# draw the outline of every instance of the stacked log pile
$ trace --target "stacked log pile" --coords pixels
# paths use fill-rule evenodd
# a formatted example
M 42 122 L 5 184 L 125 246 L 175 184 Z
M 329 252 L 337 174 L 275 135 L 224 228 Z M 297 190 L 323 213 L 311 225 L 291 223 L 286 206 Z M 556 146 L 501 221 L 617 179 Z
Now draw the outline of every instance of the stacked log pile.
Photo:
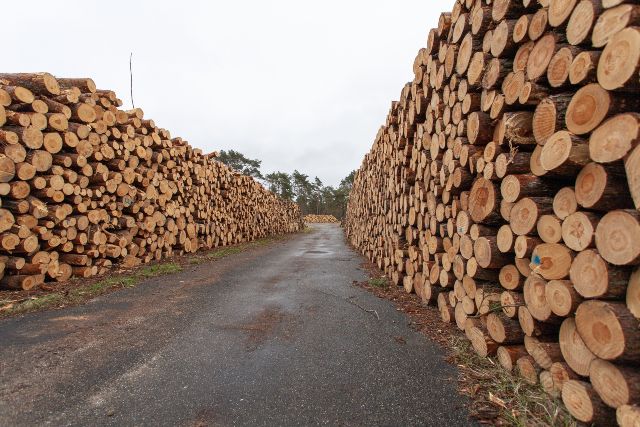
M 87 277 L 105 272 L 114 264 L 129 266 L 208 248 L 251 240 L 271 234 L 298 231 L 302 226 L 301 216 L 297 205 L 279 199 L 251 178 L 237 173 L 216 160 L 216 153 L 206 155 L 183 140 L 156 126 L 153 120 L 145 119 L 141 109 L 126 111 L 118 109 L 123 104 L 112 91 L 98 90 L 91 79 L 56 78 L 46 73 L 31 74 L 0 74 L 0 287 L 26 290 L 50 280 L 63 281 L 73 277 Z
M 349 201 L 345 227 L 349 240 L 397 284 L 438 308 L 444 322 L 454 322 L 466 335 L 479 355 L 496 357 L 504 368 L 542 386 L 551 395 L 561 397 L 570 413 L 581 422 L 607 425 L 617 418 L 621 425 L 639 425 L 640 381 L 640 226 L 640 96 L 640 7 L 636 1 L 598 0 L 457 0 L 451 13 L 443 13 L 413 63 L 414 80 L 405 85 L 357 173 Z
M 331 215 L 321 215 L 309 214 L 304 216 L 304 222 L 307 223 L 339 223 L 338 219 L 335 216 Z

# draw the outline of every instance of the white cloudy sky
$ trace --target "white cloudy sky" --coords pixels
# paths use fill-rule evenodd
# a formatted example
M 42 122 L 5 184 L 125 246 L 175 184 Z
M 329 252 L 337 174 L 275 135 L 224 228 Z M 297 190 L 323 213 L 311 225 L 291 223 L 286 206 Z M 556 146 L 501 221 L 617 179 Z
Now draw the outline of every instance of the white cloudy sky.
M 126 106 L 130 106 L 128 58 L 131 51 L 134 56 L 134 102 L 156 123 L 208 152 L 223 149 L 236 149 L 250 157 L 263 159 L 263 172 L 299 170 L 333 185 L 359 165 L 385 116 L 391 101 L 397 98 L 404 83 L 412 78 L 411 66 L 417 50 L 425 45 L 428 30 L 435 26 L 440 12 L 450 10 L 454 0 L 349 1 L 327 0 L 312 2 L 297 0 L 210 1 L 116 0 L 22 0 L 3 3 L 3 72 L 47 71 L 60 76 L 93 78 L 100 87 L 115 90 Z

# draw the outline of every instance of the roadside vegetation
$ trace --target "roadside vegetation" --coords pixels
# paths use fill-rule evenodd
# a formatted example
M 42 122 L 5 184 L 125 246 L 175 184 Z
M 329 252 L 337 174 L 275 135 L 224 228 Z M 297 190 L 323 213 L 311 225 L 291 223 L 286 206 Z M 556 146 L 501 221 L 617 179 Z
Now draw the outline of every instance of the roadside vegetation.
M 73 288 L 47 294 L 29 297 L 23 300 L 12 301 L 8 300 L 0 300 L 0 316 L 9 316 L 49 308 L 76 305 L 106 293 L 114 290 L 134 287 L 146 279 L 182 271 L 182 266 L 175 262 L 166 262 L 142 267 L 134 271 L 102 278 L 96 281 L 84 284 L 78 281 Z
M 379 288 L 387 288 L 388 286 L 388 280 L 384 277 L 380 277 L 376 278 L 373 278 L 369 279 L 368 283 L 372 286 Z
M 125 289 L 134 287 L 148 279 L 180 272 L 186 267 L 214 261 L 238 254 L 250 249 L 265 246 L 285 238 L 287 236 L 273 236 L 241 244 L 207 251 L 203 251 L 183 257 L 177 257 L 168 261 L 146 265 L 125 271 L 91 279 L 77 279 L 64 283 L 58 284 L 36 291 L 23 291 L 17 292 L 5 291 L 0 294 L 0 318 L 12 316 L 34 311 L 77 305 L 104 294 L 121 289 Z M 304 232 L 308 232 L 305 228 Z
M 501 424 L 525 427 L 534 426 L 559 426 L 572 427 L 577 426 L 577 422 L 570 415 L 559 399 L 554 398 L 546 393 L 540 385 L 531 385 L 519 376 L 508 372 L 494 359 L 481 357 L 474 352 L 469 341 L 460 335 L 451 339 L 451 362 L 457 365 L 461 372 L 460 376 L 461 391 L 473 400 L 471 411 L 472 415 L 481 420 L 492 420 Z

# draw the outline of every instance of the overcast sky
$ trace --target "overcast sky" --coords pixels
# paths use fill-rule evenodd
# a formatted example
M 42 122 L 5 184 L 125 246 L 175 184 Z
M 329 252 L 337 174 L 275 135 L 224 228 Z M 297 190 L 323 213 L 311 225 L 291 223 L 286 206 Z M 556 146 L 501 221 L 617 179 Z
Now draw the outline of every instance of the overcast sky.
M 314 2 L 295 0 L 263 1 L 163 1 L 22 0 L 3 3 L 3 33 L 9 37 L 3 47 L 3 72 L 48 71 L 57 76 L 94 78 L 99 88 L 115 90 L 128 109 L 131 104 L 129 93 L 129 53 L 133 51 L 134 101 L 158 124 L 207 152 L 223 149 L 235 149 L 252 158 L 262 159 L 262 172 L 299 170 L 332 186 L 358 166 L 371 145 L 378 129 L 383 123 L 391 101 L 397 99 L 403 84 L 412 79 L 412 63 L 418 49 L 426 45 L 428 30 L 436 25 L 440 12 L 450 10 L 454 0 L 350 1 L 325 0 Z

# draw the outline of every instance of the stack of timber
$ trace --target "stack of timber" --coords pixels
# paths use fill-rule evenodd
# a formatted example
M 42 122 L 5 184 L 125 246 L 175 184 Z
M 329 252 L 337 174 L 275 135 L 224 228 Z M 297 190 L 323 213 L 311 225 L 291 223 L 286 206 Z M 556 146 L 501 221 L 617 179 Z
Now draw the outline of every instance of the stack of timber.
M 443 13 L 413 63 L 414 80 L 405 85 L 356 175 L 344 224 L 349 240 L 396 283 L 438 309 L 444 322 L 454 322 L 466 335 L 479 355 L 496 357 L 505 368 L 561 398 L 574 418 L 586 423 L 640 425 L 640 309 L 640 79 L 640 6 L 637 1 L 603 0 L 457 0 L 451 13 Z
M 321 215 L 309 214 L 304 216 L 304 222 L 307 223 L 339 223 L 338 219 L 335 216 L 331 215 Z
M 87 277 L 105 272 L 115 263 L 128 267 L 170 256 L 193 252 L 199 249 L 238 243 L 273 234 L 298 231 L 303 224 L 297 204 L 279 199 L 251 178 L 237 173 L 216 160 L 216 153 L 204 154 L 180 138 L 172 138 L 167 130 L 159 128 L 138 109 L 124 111 L 117 108 L 123 104 L 111 90 L 97 90 L 92 79 L 56 78 L 47 73 L 29 74 L 0 74 L 0 288 L 28 290 L 46 281 L 63 281 L 73 277 Z

